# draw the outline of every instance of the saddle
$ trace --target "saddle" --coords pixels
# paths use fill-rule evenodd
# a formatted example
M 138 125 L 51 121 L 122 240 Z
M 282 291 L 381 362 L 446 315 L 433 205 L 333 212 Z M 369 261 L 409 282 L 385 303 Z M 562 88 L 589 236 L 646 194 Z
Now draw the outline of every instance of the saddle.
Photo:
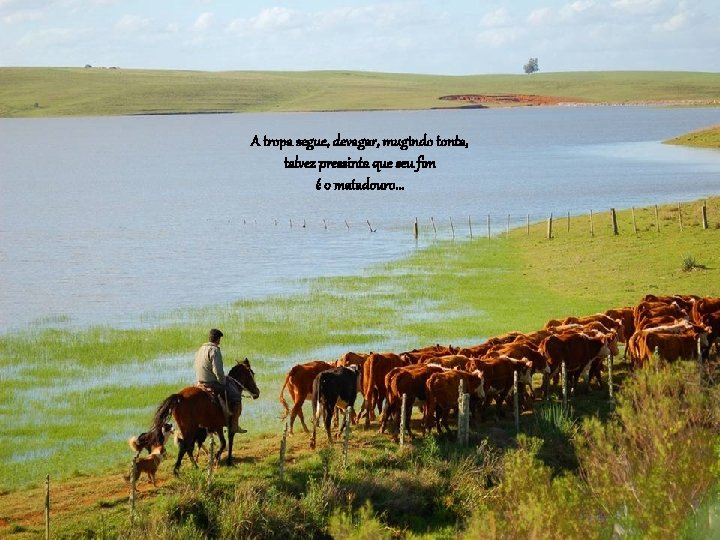
M 214 386 L 200 382 L 195 385 L 210 396 L 212 403 L 216 404 L 222 411 L 226 418 L 230 418 L 232 413 L 225 399 L 224 391 Z

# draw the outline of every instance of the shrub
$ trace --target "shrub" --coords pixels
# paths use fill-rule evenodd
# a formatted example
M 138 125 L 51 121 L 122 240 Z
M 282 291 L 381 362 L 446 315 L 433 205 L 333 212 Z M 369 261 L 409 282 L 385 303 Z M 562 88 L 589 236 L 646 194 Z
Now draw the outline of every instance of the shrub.
M 713 481 L 715 460 L 713 445 L 708 443 L 716 438 L 718 419 L 717 388 L 704 389 L 700 387 L 697 364 L 691 362 L 671 365 L 656 372 L 650 369 L 638 371 L 634 377 L 628 379 L 619 395 L 615 418 L 605 425 L 595 418 L 583 423 L 578 449 L 583 475 L 606 519 L 632 535 L 652 537 L 669 537 L 678 531 L 691 508 L 696 508 Z

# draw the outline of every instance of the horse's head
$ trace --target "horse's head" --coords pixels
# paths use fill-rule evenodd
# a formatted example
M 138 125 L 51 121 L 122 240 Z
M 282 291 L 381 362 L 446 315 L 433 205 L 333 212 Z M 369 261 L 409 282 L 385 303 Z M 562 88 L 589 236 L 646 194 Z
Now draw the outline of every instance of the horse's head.
M 260 392 L 255 381 L 255 376 L 249 361 L 246 357 L 243 362 L 239 362 L 229 371 L 228 375 L 238 381 L 242 386 L 246 390 L 252 395 L 253 399 L 258 399 Z

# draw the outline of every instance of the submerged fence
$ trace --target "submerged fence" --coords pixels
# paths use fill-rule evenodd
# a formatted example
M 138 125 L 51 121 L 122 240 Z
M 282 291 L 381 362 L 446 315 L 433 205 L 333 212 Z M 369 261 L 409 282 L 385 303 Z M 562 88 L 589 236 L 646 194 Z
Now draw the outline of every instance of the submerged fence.
M 665 230 L 703 229 L 720 228 L 720 221 L 716 219 L 720 212 L 720 208 L 716 202 L 710 210 L 705 200 L 668 205 L 621 209 L 612 208 L 599 211 L 590 207 L 587 212 L 579 213 L 549 211 L 545 213 L 490 213 L 461 216 L 415 218 L 404 225 L 395 221 L 390 223 L 367 217 L 352 219 L 348 218 L 331 220 L 326 217 L 320 220 L 296 219 L 289 218 L 285 220 L 272 219 L 270 225 L 275 229 L 357 232 L 374 233 L 378 231 L 407 231 L 416 239 L 492 238 L 524 233 L 528 236 L 542 236 L 549 239 L 579 232 L 589 236 L 639 234 L 650 232 L 660 233 Z M 266 227 L 267 223 L 260 223 L 256 220 L 242 220 L 243 227 Z

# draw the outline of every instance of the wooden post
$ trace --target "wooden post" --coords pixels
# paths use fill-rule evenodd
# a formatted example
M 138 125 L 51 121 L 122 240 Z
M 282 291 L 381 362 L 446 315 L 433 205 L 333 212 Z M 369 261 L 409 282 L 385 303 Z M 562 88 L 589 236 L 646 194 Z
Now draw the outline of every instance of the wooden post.
M 514 400 L 513 398 L 514 407 L 515 421 L 516 433 L 519 433 L 519 399 L 518 386 L 519 388 L 518 381 L 518 372 L 514 371 L 513 379 L 514 389 Z
M 612 226 L 614 236 L 619 234 L 617 222 L 616 210 L 613 208 L 611 208 L 611 212 Z
M 683 225 L 682 216 L 681 205 L 679 202 L 677 207 L 678 209 L 678 216 L 679 226 L 681 233 L 683 230 Z
M 704 386 L 704 364 L 702 356 L 702 349 L 700 339 L 699 337 L 697 340 L 698 368 L 699 368 L 699 377 L 700 387 Z
M 568 210 L 567 215 L 567 231 L 569 234 L 570 230 L 570 213 Z
M 46 540 L 50 540 L 50 476 L 49 473 L 46 477 L 45 502 L 45 536 Z
M 418 220 L 416 216 L 415 221 L 413 227 L 414 238 L 417 240 L 419 235 L 419 231 Z
M 431 221 L 434 232 L 434 237 L 437 238 L 437 230 L 434 221 L 434 219 L 431 215 Z
M 280 446 L 280 451 L 278 469 L 278 473 L 279 481 L 283 483 L 284 475 L 285 459 L 286 455 L 287 443 L 287 437 L 289 429 L 289 424 L 287 420 L 284 426 L 283 433 Z
M 552 239 L 552 224 L 553 218 L 552 213 L 551 213 L 548 219 L 547 226 L 547 239 Z
M 459 383 L 458 406 L 458 430 L 457 434 L 458 440 L 458 444 L 463 445 L 467 444 L 468 437 L 466 425 L 468 425 L 467 416 L 469 409 L 469 397 L 464 391 L 464 381 L 462 378 Z
M 348 452 L 350 432 L 350 421 L 352 417 L 352 406 L 347 406 L 345 413 L 345 428 L 343 444 L 343 467 L 346 468 L 348 467 Z
M 452 236 L 452 240 L 456 239 L 455 238 L 454 226 L 452 221 L 452 217 L 450 217 L 450 224 Z
M 473 235 L 471 218 L 470 216 L 468 217 L 468 221 L 470 237 L 471 241 L 473 239 Z
M 400 417 L 399 434 L 399 443 L 401 448 L 405 447 L 404 446 L 405 440 L 405 428 L 407 416 L 406 406 L 407 402 L 407 394 L 403 393 L 402 397 Z
M 633 227 L 634 233 L 636 236 L 638 232 L 637 229 L 636 218 L 635 211 L 634 207 L 632 207 L 632 213 Z
M 594 229 L 593 216 L 593 212 L 591 208 L 590 210 L 590 233 L 591 237 L 594 237 Z
M 132 462 L 130 480 L 130 520 L 131 526 L 134 522 L 135 510 L 136 486 L 137 464 L 137 455 L 133 458 Z
M 703 229 L 706 230 L 709 228 L 708 223 L 706 202 L 703 202 L 702 209 L 701 207 L 702 225 Z
M 561 367 L 561 373 L 562 395 L 562 399 L 563 407 L 566 411 L 568 402 L 567 381 L 567 377 L 566 364 L 563 360 Z
M 529 212 L 526 217 L 526 235 L 529 236 L 530 234 L 530 217 Z
M 490 223 L 490 214 L 488 214 L 487 217 L 487 237 L 489 240 L 491 236 Z
M 659 206 L 655 205 L 655 209 L 656 227 L 656 232 L 659 233 L 660 231 L 659 218 L 659 214 L 658 207 Z
M 510 220 L 510 214 L 508 214 L 507 219 L 506 234 L 506 238 L 509 238 Z
M 609 398 L 611 401 L 614 399 L 613 376 L 613 367 L 614 359 L 613 355 L 610 355 L 608 365 L 608 376 Z

